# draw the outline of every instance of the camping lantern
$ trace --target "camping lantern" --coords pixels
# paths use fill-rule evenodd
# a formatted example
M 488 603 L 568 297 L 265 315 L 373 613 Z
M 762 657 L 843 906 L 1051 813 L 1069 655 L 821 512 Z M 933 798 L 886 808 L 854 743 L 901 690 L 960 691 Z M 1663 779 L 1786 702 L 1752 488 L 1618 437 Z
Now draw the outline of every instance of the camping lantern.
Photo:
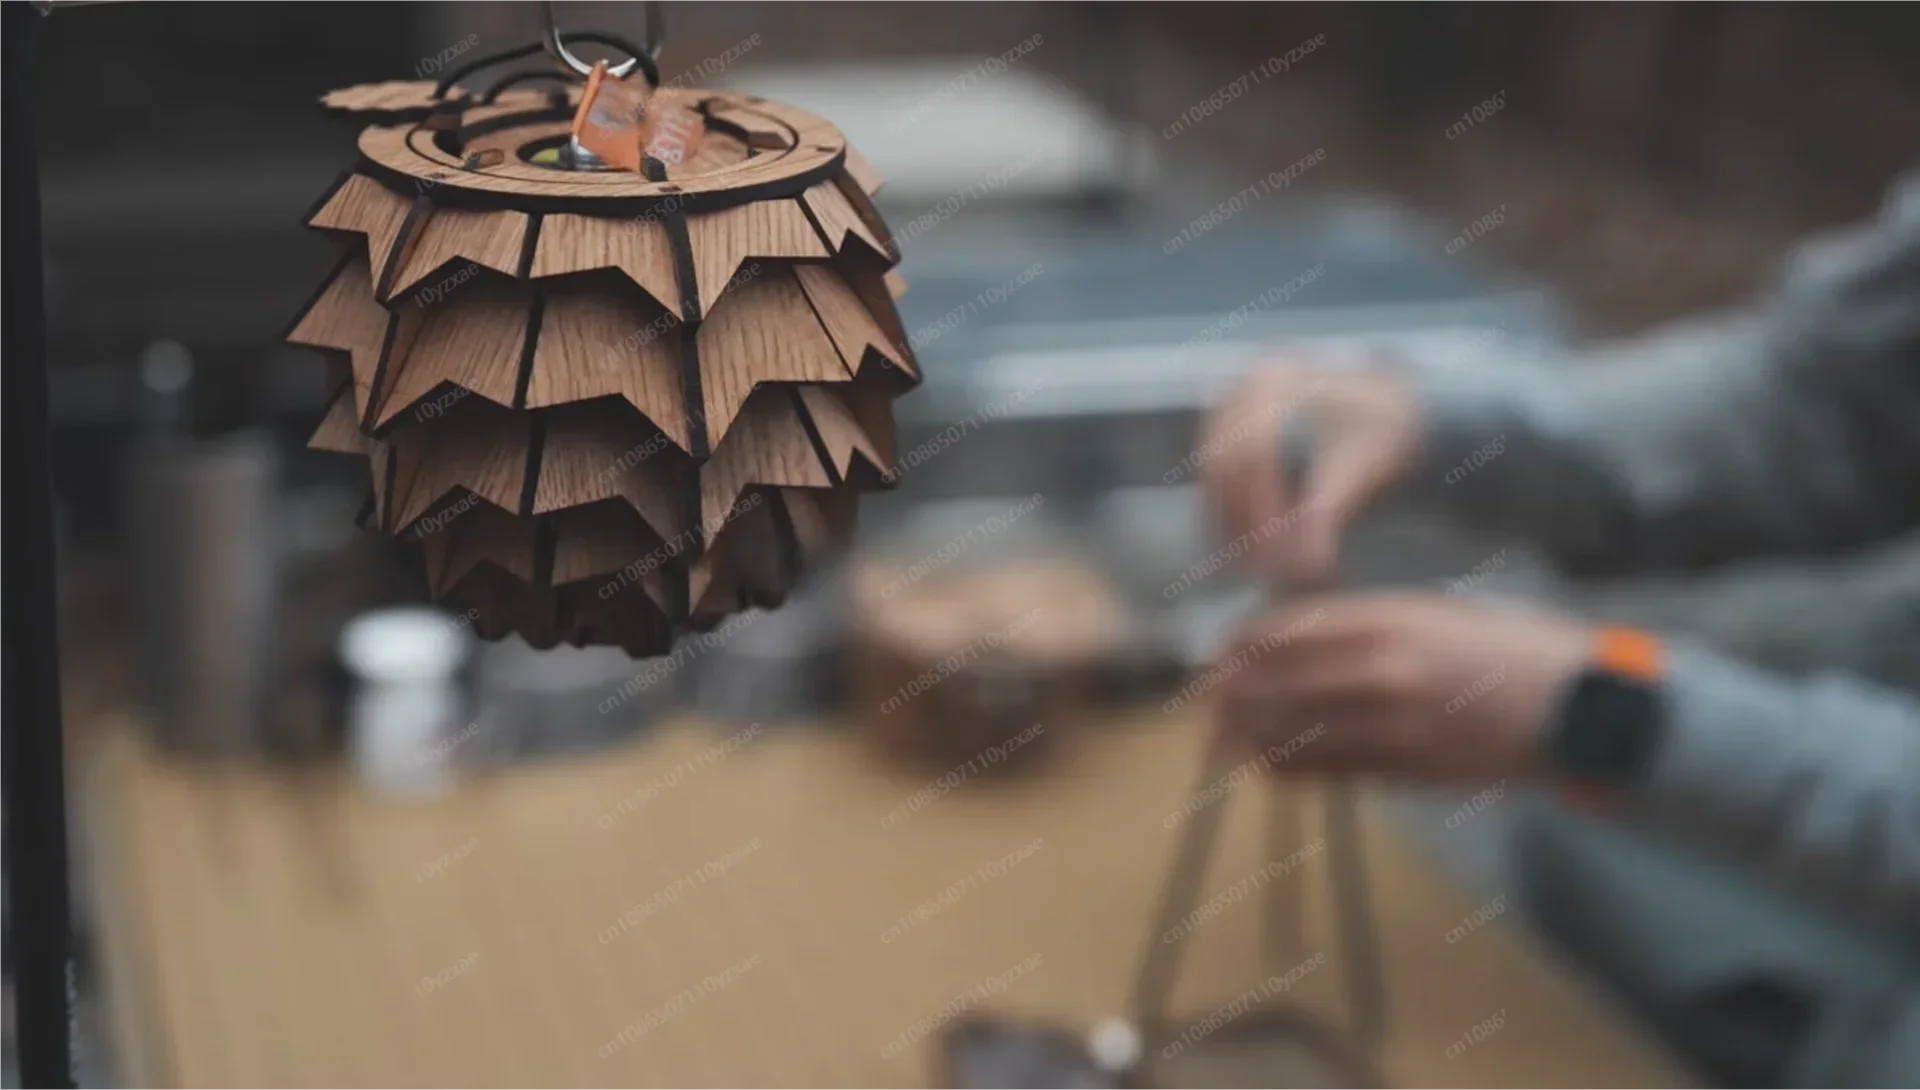
M 359 161 L 321 197 L 307 223 L 341 239 L 339 261 L 287 337 L 338 360 L 339 388 L 309 445 L 367 459 L 371 495 L 362 524 L 420 546 L 430 593 L 490 640 L 516 632 L 534 646 L 616 644 L 636 657 L 663 653 L 679 631 L 708 628 L 739 609 L 780 604 L 804 569 L 850 535 L 859 493 L 888 484 L 895 451 L 890 402 L 920 381 L 895 305 L 898 252 L 871 199 L 881 180 L 830 121 L 755 96 L 661 86 L 648 49 L 614 69 L 579 62 L 550 28 L 545 45 L 562 63 L 555 88 L 527 87 L 524 72 L 474 94 L 452 86 L 462 75 L 539 51 L 538 44 L 463 66 L 438 82 L 390 82 L 332 92 L 327 108 L 370 122 L 358 137 Z M 623 123 L 594 102 L 635 101 L 634 171 L 583 146 L 582 127 Z

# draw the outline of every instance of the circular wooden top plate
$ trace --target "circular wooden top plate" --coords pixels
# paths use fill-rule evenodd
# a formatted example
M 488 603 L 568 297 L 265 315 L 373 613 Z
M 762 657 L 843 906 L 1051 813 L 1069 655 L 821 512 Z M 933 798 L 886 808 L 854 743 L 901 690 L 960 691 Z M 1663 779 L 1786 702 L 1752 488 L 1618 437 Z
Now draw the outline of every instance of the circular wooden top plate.
M 435 200 L 454 198 L 521 208 L 570 207 L 609 201 L 650 203 L 671 198 L 713 208 L 797 193 L 835 173 L 845 159 L 846 141 L 835 125 L 805 111 L 754 97 L 707 91 L 668 89 L 656 93 L 705 115 L 713 150 L 667 172 L 667 180 L 657 182 L 627 171 L 568 171 L 528 161 L 533 152 L 565 140 L 574 108 L 543 96 L 523 95 L 461 113 L 457 130 L 427 122 L 370 126 L 359 136 L 359 151 L 376 170 L 438 190 Z M 475 160 L 469 156 L 481 149 L 506 153 Z

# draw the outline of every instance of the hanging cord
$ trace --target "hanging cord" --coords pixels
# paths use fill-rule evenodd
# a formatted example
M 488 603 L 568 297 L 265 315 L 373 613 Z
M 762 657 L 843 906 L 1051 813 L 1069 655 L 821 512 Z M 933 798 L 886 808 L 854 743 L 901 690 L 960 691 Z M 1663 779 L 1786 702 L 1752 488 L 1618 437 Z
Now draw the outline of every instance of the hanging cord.
M 599 32 L 583 31 L 564 34 L 567 42 L 608 46 L 630 54 L 628 72 L 635 66 L 653 87 L 661 82 L 654 54 L 619 36 Z M 435 98 L 443 98 L 456 82 L 476 72 L 536 55 L 547 49 L 545 42 L 537 41 L 497 53 L 483 56 L 451 70 L 437 82 L 434 92 Z M 521 80 L 550 75 L 559 79 L 574 79 L 573 74 L 566 72 L 553 73 L 540 72 L 518 74 Z M 489 88 L 482 101 L 490 101 L 508 82 L 504 80 Z
M 575 82 L 574 77 L 568 73 L 541 71 L 536 70 L 509 74 L 490 85 L 478 96 L 478 102 L 482 105 L 492 105 L 502 92 L 520 84 L 538 81 L 556 81 L 562 83 Z

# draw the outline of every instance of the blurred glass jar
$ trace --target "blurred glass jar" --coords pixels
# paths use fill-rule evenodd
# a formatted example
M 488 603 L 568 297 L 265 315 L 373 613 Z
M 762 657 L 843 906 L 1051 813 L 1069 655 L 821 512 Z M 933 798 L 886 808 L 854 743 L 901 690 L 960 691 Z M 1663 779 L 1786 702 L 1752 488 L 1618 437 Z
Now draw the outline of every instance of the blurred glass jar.
M 433 794 L 445 789 L 452 782 L 453 750 L 478 730 L 467 719 L 468 702 L 459 679 L 472 653 L 472 633 L 453 616 L 426 607 L 382 610 L 356 618 L 342 631 L 339 657 L 352 679 L 348 733 L 353 760 L 363 780 L 378 790 L 404 794 Z

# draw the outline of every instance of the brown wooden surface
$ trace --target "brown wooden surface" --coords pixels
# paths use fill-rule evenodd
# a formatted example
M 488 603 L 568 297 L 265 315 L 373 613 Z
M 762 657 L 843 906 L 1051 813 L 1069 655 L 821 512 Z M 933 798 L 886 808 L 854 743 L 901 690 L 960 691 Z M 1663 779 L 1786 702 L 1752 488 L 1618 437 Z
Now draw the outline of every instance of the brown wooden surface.
M 543 413 L 547 431 L 534 502 L 535 514 L 612 498 L 625 498 L 663 540 L 677 535 L 680 519 L 673 509 L 680 457 L 668 448 L 663 435 L 621 402 L 603 399 L 557 407 Z
M 373 393 L 372 385 L 385 342 L 390 314 L 374 298 L 368 263 L 356 256 L 338 271 L 286 339 L 294 344 L 347 352 L 353 379 L 356 421 L 364 417 Z
M 804 385 L 798 391 L 802 404 L 821 438 L 835 471 L 843 478 L 847 476 L 856 453 L 866 458 L 876 470 L 888 469 L 890 464 L 867 434 L 847 404 L 827 388 Z
M 731 284 L 737 274 L 754 258 L 801 259 L 830 257 L 829 251 L 799 205 L 791 199 L 759 201 L 720 211 L 688 214 L 687 225 L 703 314 L 712 314 L 729 287 L 744 287 L 749 275 L 741 275 L 742 285 Z
M 849 374 L 858 374 L 869 348 L 897 365 L 905 354 L 891 342 L 885 329 L 840 272 L 828 265 L 802 264 L 794 267 L 793 273 L 841 355 Z
M 411 206 L 411 200 L 392 191 L 365 175 L 354 175 L 346 181 L 308 222 L 313 227 L 364 235 L 371 265 L 370 284 L 379 282 L 386 272 L 386 264 Z M 372 292 L 370 286 L 367 295 L 371 300 Z
M 465 100 L 468 93 L 463 87 L 450 87 L 444 99 L 434 96 L 435 80 L 410 81 L 394 80 L 360 85 L 331 91 L 321 98 L 322 105 L 328 109 L 350 113 L 395 114 L 430 110 L 438 107 L 455 105 Z
M 535 278 L 603 268 L 618 268 L 656 300 L 668 313 L 680 314 L 681 303 L 667 231 L 663 219 L 591 217 L 557 212 L 543 217 L 531 271 Z
M 551 578 L 554 585 L 587 580 L 603 581 L 662 545 L 631 507 L 619 502 L 605 502 L 567 509 L 552 516 L 558 523 Z M 662 572 L 656 567 L 648 571 L 643 579 L 652 598 L 663 611 L 672 608 Z
M 725 523 L 736 499 L 750 485 L 823 488 L 833 484 L 811 443 L 788 388 L 770 386 L 759 389 L 746 399 L 737 423 L 700 471 L 703 534 L 710 541 Z
M 564 172 L 540 167 L 511 156 L 492 166 L 469 170 L 460 157 L 439 147 L 426 127 L 413 124 L 370 126 L 361 133 L 357 147 L 367 159 L 399 174 L 435 184 L 505 197 L 594 198 L 643 198 L 776 188 L 790 179 L 829 169 L 844 152 L 845 139 L 832 123 L 801 110 L 773 102 L 711 92 L 668 89 L 659 93 L 689 107 L 707 98 L 726 105 L 722 113 L 729 118 L 757 116 L 759 126 L 779 135 L 760 154 L 703 175 L 676 175 L 672 182 L 653 182 L 629 172 Z M 541 122 L 529 124 L 529 138 L 541 127 L 564 133 L 565 123 Z M 488 116 L 489 110 L 474 109 L 463 116 L 469 124 Z M 540 108 L 515 104 L 517 109 Z
M 853 377 L 789 269 L 774 267 L 733 288 L 714 313 L 700 327 L 698 334 L 702 386 L 710 441 L 716 449 L 722 444 L 743 404 L 759 383 L 846 382 Z
M 445 298 L 422 303 L 403 299 L 397 306 L 419 310 L 420 325 L 403 354 L 391 362 L 374 427 L 381 428 L 413 408 L 423 422 L 440 410 L 416 405 L 448 382 L 503 407 L 513 407 L 532 300 L 532 289 L 523 283 L 489 274 L 479 274 L 451 289 Z
M 533 520 L 518 518 L 496 507 L 481 503 L 459 514 L 458 532 L 433 532 L 422 536 L 428 579 L 435 593 L 445 593 L 482 562 L 490 562 L 523 582 L 529 582 L 534 578 L 535 524 Z
M 359 429 L 351 388 L 341 390 L 332 401 L 322 421 L 310 438 L 307 445 L 311 449 L 371 457 L 382 444 L 362 434 Z
M 398 463 L 390 531 L 398 532 L 426 514 L 458 519 L 457 509 L 470 506 L 451 494 L 460 487 L 506 511 L 519 511 L 530 440 L 530 417 L 468 399 L 433 423 L 396 431 L 392 444 Z
M 461 290 L 478 270 L 462 267 L 469 263 L 509 276 L 517 276 L 529 221 L 528 214 L 514 211 L 473 211 L 454 208 L 435 208 L 409 240 L 401 266 L 389 291 L 389 299 L 401 299 L 417 289 L 434 286 L 434 279 L 452 280 L 445 290 L 450 294 Z
M 1043 1019 L 1078 1029 L 1120 1011 L 1174 836 L 1166 820 L 1184 801 L 1197 765 L 1195 724 L 1154 715 L 1126 725 L 1094 725 L 1058 763 L 1011 782 L 968 781 L 912 811 L 902 809 L 927 778 L 883 768 L 846 733 L 660 723 L 653 735 L 587 759 L 548 762 L 478 780 L 434 801 L 370 798 L 335 774 L 176 764 L 154 757 L 129 730 L 112 730 L 85 768 L 80 803 L 96 836 L 116 1009 L 138 1013 L 129 1085 L 263 1086 L 916 1086 L 936 1079 L 933 1037 L 883 1056 L 913 1025 L 1028 959 L 1039 963 L 970 1010 Z M 1450 944 L 1446 937 L 1475 907 L 1369 814 L 1369 853 L 1395 1012 L 1382 1063 L 1395 1086 L 1675 1086 L 1685 1077 L 1497 922 Z M 1258 897 L 1229 906 L 1191 933 L 1175 1011 L 1204 1016 L 1284 967 L 1260 964 Z M 1218 896 L 1267 862 L 1261 789 L 1235 789 L 1205 895 Z M 1309 946 L 1329 962 L 1301 978 L 1295 998 L 1338 1018 L 1339 953 L 1323 906 L 1306 920 Z M 1449 1060 L 1445 1052 L 1476 1022 L 1503 1009 L 1507 1026 Z M 948 906 L 884 940 L 905 914 L 958 883 L 966 883 Z M 621 1046 L 617 1035 L 685 991 L 697 998 Z M 980 867 L 1037 844 L 1000 877 L 970 878 Z M 1318 892 L 1327 875 L 1323 852 L 1296 872 Z M 701 994 L 702 979 L 750 963 L 736 982 Z M 687 876 L 732 854 L 735 862 L 703 880 Z
M 681 329 L 676 321 L 649 307 L 632 293 L 611 292 L 588 277 L 569 277 L 547 283 L 543 318 L 527 394 L 528 409 L 611 395 L 623 396 L 685 451 L 692 446 L 684 396 L 680 382 Z
M 835 181 L 829 180 L 820 183 L 807 190 L 802 198 L 814 214 L 836 254 L 844 248 L 849 235 L 859 238 L 875 256 L 888 257 L 890 253 L 877 234 L 867 224 Z

